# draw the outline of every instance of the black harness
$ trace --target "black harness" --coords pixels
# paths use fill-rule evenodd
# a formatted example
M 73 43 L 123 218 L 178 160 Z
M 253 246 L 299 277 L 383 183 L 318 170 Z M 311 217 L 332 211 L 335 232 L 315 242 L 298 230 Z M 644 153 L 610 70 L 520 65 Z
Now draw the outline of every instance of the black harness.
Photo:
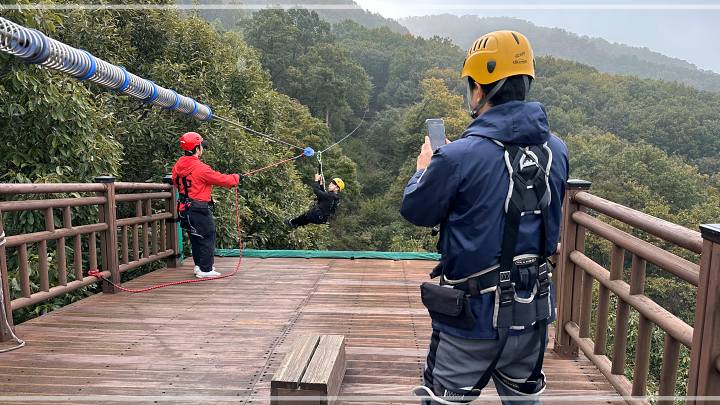
M 533 394 L 541 392 L 545 386 L 545 378 L 542 369 L 545 347 L 547 343 L 547 328 L 548 320 L 551 316 L 550 289 L 551 268 L 547 262 L 546 251 L 546 241 L 548 233 L 548 224 L 547 213 L 551 198 L 549 183 L 550 168 L 552 163 L 552 153 L 547 144 L 523 147 L 518 145 L 505 145 L 495 140 L 493 141 L 504 148 L 504 157 L 510 180 L 509 189 L 505 205 L 505 219 L 499 268 L 484 275 L 468 279 L 461 288 L 465 287 L 470 295 L 478 294 L 487 286 L 496 285 L 496 297 L 494 323 L 498 331 L 499 346 L 496 357 L 471 390 L 475 391 L 486 386 L 493 373 L 511 387 L 520 393 Z M 513 381 L 495 370 L 497 364 L 506 344 L 510 329 L 530 327 L 536 323 L 541 336 L 541 349 L 533 371 L 526 381 L 522 382 Z M 516 257 L 515 253 L 521 218 L 526 215 L 541 215 L 542 229 L 539 257 Z M 516 300 L 516 284 L 523 289 L 532 286 L 532 299 Z
M 433 319 L 466 329 L 473 329 L 474 317 L 470 314 L 468 297 L 476 297 L 482 294 L 495 292 L 493 323 L 498 332 L 498 345 L 497 354 L 485 372 L 467 394 L 461 394 L 459 399 L 454 398 L 451 402 L 466 403 L 474 400 L 493 375 L 503 381 L 505 385 L 521 394 L 539 394 L 545 387 L 545 379 L 542 369 L 547 338 L 547 324 L 552 315 L 550 296 L 550 283 L 552 269 L 547 260 L 546 238 L 549 233 L 547 214 L 551 199 L 549 176 L 552 163 L 552 153 L 547 144 L 523 146 L 493 141 L 504 149 L 504 159 L 509 176 L 509 187 L 504 207 L 505 219 L 499 264 L 460 280 L 450 280 L 445 277 L 441 265 L 435 268 L 431 276 L 441 275 L 441 286 L 425 282 L 421 288 L 423 301 Z M 511 329 L 520 330 L 537 326 L 542 337 L 540 353 L 530 376 L 524 381 L 511 378 L 495 369 L 505 347 Z M 527 215 L 539 215 L 542 221 L 540 250 L 538 255 L 515 255 L 521 219 Z M 516 290 L 531 291 L 530 297 L 517 297 Z M 441 287 L 442 285 L 454 287 L 450 289 Z
M 188 176 L 183 176 L 177 175 L 173 180 L 177 188 L 178 192 L 177 208 L 176 209 L 179 214 L 181 205 L 187 207 L 192 201 L 189 197 L 189 191 L 192 185 L 192 181 L 188 179 Z

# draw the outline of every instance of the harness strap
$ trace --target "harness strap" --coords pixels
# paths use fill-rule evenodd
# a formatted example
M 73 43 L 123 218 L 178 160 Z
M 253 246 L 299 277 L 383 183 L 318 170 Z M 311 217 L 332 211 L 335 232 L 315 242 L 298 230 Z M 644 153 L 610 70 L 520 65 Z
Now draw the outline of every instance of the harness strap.
M 498 362 L 506 345 L 509 333 L 509 328 L 498 328 L 498 340 L 499 338 L 498 352 L 497 354 L 484 373 L 470 391 L 480 390 L 485 387 L 488 383 L 494 372 Z
M 498 305 L 497 326 L 499 344 L 497 350 L 497 354 L 486 370 L 470 391 L 479 390 L 485 387 L 489 381 L 504 350 L 509 333 L 509 328 L 512 322 L 512 309 L 515 293 L 511 278 L 511 272 L 519 228 L 520 216 L 520 212 L 515 205 L 511 203 L 506 214 L 502 245 L 502 249 L 499 272 L 499 279 L 498 288 L 496 291 L 496 305 Z
M 519 231 L 520 219 L 531 204 L 535 210 L 539 209 L 542 216 L 543 225 L 540 256 L 544 259 L 547 230 L 547 197 L 546 178 L 548 174 L 539 159 L 534 158 L 526 149 L 516 145 L 502 145 L 505 150 L 505 159 L 510 179 L 510 184 L 505 209 L 506 213 L 503 234 L 499 272 L 499 281 L 496 293 L 497 316 L 496 325 L 498 333 L 498 343 L 497 354 L 486 370 L 470 391 L 480 390 L 486 386 L 493 374 L 506 345 L 512 320 L 512 312 L 515 293 L 511 275 Z M 536 386 L 539 379 L 543 378 L 542 371 L 547 330 L 547 319 L 538 321 L 541 334 L 541 348 L 534 369 L 524 384 L 526 389 L 531 384 Z M 537 167 L 535 174 L 530 178 L 525 178 L 521 175 L 524 168 L 521 164 L 529 157 Z M 534 204 L 530 202 L 527 195 L 530 188 L 534 189 L 537 200 Z M 477 290 L 477 282 L 467 284 L 471 290 Z M 543 285 L 549 285 L 549 280 L 544 280 Z M 542 186 L 539 181 L 541 175 Z

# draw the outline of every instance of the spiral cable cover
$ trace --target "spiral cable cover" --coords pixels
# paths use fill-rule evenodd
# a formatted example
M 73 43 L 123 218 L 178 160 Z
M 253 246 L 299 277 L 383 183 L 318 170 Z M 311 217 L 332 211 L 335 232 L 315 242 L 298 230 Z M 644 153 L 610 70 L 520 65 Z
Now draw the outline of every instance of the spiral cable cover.
M 94 56 L 87 51 L 75 48 L 46 36 L 42 32 L 27 28 L 0 17 L 0 52 L 20 58 L 27 62 L 68 74 L 80 80 L 87 81 L 128 96 L 133 97 L 145 103 L 180 112 L 202 121 L 209 121 L 213 116 L 211 108 L 191 98 L 178 94 L 172 90 L 159 86 L 148 80 L 135 75 L 120 67 L 107 62 Z

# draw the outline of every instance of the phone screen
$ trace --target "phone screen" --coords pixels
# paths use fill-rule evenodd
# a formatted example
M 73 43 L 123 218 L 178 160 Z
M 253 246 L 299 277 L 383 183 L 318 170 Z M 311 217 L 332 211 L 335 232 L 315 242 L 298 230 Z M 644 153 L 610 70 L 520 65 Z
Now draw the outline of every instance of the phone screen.
M 435 151 L 443 145 L 445 145 L 445 139 L 446 139 L 444 123 L 443 119 L 427 119 L 426 122 L 432 150 Z

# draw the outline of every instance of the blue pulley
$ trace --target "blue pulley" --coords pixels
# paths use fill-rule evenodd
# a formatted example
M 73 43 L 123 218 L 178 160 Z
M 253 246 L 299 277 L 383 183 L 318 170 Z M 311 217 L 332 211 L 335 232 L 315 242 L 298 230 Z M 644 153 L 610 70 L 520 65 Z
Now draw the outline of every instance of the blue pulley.
M 306 157 L 311 157 L 315 155 L 315 153 L 314 149 L 310 147 L 306 147 L 303 151 L 303 155 Z

